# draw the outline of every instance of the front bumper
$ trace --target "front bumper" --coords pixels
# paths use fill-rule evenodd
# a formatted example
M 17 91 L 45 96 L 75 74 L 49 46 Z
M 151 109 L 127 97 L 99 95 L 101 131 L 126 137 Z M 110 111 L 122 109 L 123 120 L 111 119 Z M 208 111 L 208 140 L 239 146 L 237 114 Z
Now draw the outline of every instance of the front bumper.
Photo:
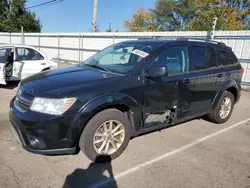
M 74 119 L 74 115 L 56 116 L 49 115 L 37 113 L 29 111 L 23 113 L 18 111 L 14 106 L 12 101 L 10 105 L 9 118 L 12 125 L 11 129 L 12 129 L 13 134 L 23 147 L 25 149 L 30 152 L 34 153 L 47 155 L 62 154 L 72 154 L 76 152 L 76 140 L 72 139 L 73 138 L 71 133 L 72 127 L 72 120 Z

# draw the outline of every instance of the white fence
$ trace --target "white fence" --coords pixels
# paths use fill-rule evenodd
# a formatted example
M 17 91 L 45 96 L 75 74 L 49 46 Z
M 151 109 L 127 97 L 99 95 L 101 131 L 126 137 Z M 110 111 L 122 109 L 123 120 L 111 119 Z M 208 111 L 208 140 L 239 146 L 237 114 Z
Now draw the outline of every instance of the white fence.
M 163 38 L 168 40 L 172 40 L 180 37 L 199 38 L 204 39 L 209 37 L 211 33 L 204 31 L 188 31 L 184 32 L 128 32 L 106 33 L 24 33 L 24 40 L 25 44 L 35 46 L 46 54 L 54 58 L 58 59 L 67 60 L 73 62 L 81 62 L 85 60 L 100 50 L 112 44 L 127 40 L 136 40 L 142 38 Z M 243 84 L 250 84 L 250 30 L 246 31 L 216 31 L 215 34 L 214 40 L 223 42 L 232 48 L 236 55 L 241 61 L 242 65 L 245 70 L 243 77 Z M 0 43 L 13 43 L 20 44 L 22 40 L 22 35 L 19 33 L 0 33 Z

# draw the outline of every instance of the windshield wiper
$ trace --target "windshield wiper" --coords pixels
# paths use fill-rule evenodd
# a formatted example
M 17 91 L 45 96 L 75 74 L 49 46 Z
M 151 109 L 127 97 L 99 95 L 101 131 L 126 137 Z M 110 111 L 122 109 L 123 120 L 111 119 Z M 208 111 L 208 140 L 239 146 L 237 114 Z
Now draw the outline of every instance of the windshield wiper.
M 95 64 L 85 64 L 85 66 L 93 67 L 94 68 L 108 72 L 110 72 L 110 70 L 106 69 Z

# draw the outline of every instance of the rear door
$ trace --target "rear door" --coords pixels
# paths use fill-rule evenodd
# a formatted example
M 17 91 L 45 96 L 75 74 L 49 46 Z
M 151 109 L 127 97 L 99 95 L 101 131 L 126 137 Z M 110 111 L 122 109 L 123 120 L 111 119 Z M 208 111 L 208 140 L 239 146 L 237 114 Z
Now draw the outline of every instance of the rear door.
M 193 45 L 189 45 L 188 52 L 189 50 L 189 57 L 188 70 L 186 74 L 184 75 L 183 79 L 179 84 L 181 92 L 180 93 L 180 97 L 182 101 L 186 101 L 186 95 L 185 90 L 189 90 L 189 94 L 191 95 L 191 101 L 187 101 L 189 105 L 184 105 L 182 111 L 181 117 L 194 116 L 204 113 L 212 111 L 212 102 L 220 88 L 218 68 L 217 60 L 215 51 L 212 47 L 207 45 L 199 44 L 194 43 Z
M 45 58 L 37 51 L 31 48 L 25 47 L 17 47 L 16 50 L 16 59 L 14 63 L 14 67 L 15 73 L 21 79 L 23 79 L 34 74 L 41 72 L 43 69 L 48 67 L 48 65 Z

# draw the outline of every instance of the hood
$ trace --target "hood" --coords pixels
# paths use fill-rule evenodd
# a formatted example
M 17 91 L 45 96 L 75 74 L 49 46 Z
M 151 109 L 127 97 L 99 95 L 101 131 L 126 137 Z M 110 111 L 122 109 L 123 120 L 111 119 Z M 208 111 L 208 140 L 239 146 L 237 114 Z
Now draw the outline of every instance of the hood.
M 78 66 L 73 66 L 64 68 L 60 68 L 49 71 L 46 71 L 32 76 L 27 78 L 22 81 L 21 87 L 24 92 L 34 96 L 47 97 L 56 97 L 64 92 L 68 92 L 85 88 L 90 85 L 97 84 L 97 85 L 109 78 L 112 78 L 120 76 L 115 74 L 100 71 L 82 66 L 76 65 Z

